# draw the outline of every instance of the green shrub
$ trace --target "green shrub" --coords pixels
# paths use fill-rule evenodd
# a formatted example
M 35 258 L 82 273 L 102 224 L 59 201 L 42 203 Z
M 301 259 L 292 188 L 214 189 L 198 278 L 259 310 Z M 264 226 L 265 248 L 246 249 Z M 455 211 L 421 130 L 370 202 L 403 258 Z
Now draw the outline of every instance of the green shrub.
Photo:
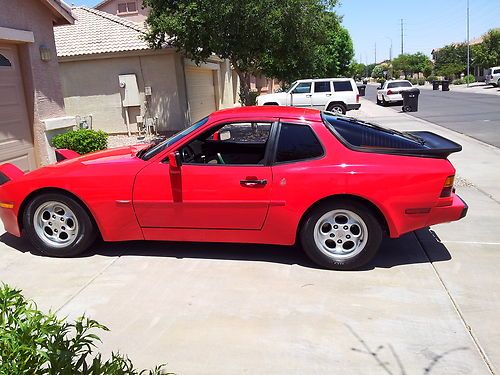
M 463 79 L 465 84 L 466 83 L 472 83 L 476 82 L 476 80 L 474 76 L 474 75 L 469 74 L 471 75 L 466 75 Z
M 70 149 L 82 155 L 91 152 L 102 150 L 107 148 L 107 143 L 108 135 L 104 132 L 100 130 L 96 131 L 88 129 L 79 129 L 77 130 L 71 131 L 57 135 L 52 140 L 53 146 L 60 149 Z
M 382 86 L 384 84 L 386 80 L 385 78 L 378 78 L 376 81 Z
M 438 80 L 438 77 L 433 75 L 431 75 L 427 77 L 426 80 L 431 83 L 436 80 Z
M 417 85 L 418 82 L 417 79 L 413 78 L 409 78 L 409 80 L 412 84 L 413 85 Z
M 256 97 L 260 95 L 258 91 L 250 91 L 249 94 L 249 103 L 248 105 L 252 106 L 256 105 Z
M 421 78 L 417 80 L 418 84 L 419 85 L 425 85 L 425 79 Z
M 38 310 L 34 303 L 25 299 L 19 290 L 14 289 L 6 285 L 0 285 L 0 374 L 25 375 L 31 374 L 44 375 L 60 374 L 93 375 L 156 375 L 165 374 L 163 364 L 150 371 L 144 370 L 137 372 L 129 358 L 118 353 L 112 353 L 111 358 L 104 361 L 100 353 L 93 355 L 94 348 L 100 339 L 94 332 L 98 330 L 107 331 L 106 327 L 91 319 L 84 317 L 78 319 L 71 324 L 64 319 L 58 319 L 53 313 L 45 314 Z
M 452 82 L 452 84 L 456 85 L 460 85 L 465 83 L 466 82 L 462 79 L 454 79 Z

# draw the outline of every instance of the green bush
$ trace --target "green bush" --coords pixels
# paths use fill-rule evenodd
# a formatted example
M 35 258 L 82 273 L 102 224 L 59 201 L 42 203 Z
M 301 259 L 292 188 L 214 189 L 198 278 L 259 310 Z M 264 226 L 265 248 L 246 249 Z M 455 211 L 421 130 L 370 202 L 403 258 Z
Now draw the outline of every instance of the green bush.
M 53 146 L 60 149 L 70 149 L 82 155 L 91 152 L 102 150 L 107 148 L 107 143 L 108 135 L 104 132 L 100 130 L 96 131 L 88 129 L 79 129 L 77 130 L 71 131 L 57 135 L 52 140 Z
M 420 79 L 419 78 L 417 82 L 418 84 L 419 85 L 425 85 L 425 79 L 421 78 Z
M 469 74 L 471 75 L 466 75 L 463 79 L 465 84 L 466 83 L 472 83 L 476 82 L 476 80 L 474 76 L 474 75 Z
M 258 91 L 250 91 L 249 94 L 249 103 L 248 105 L 252 106 L 256 105 L 256 97 L 260 95 Z
M 409 78 L 409 80 L 412 84 L 413 85 L 417 85 L 418 82 L 417 79 L 413 78 Z
M 431 75 L 427 77 L 426 80 L 431 83 L 436 80 L 438 80 L 438 77 L 433 75 Z
M 112 353 L 111 358 L 105 361 L 99 352 L 94 356 L 93 351 L 100 339 L 94 332 L 98 330 L 107 331 L 106 327 L 91 319 L 84 317 L 78 319 L 71 324 L 64 319 L 59 319 L 52 313 L 45 314 L 38 310 L 34 303 L 25 299 L 19 290 L 14 289 L 6 285 L 1 285 L 0 290 L 0 374 L 25 375 L 35 374 L 40 375 L 50 375 L 54 374 L 66 375 L 155 375 L 166 374 L 163 369 L 164 365 L 158 366 L 152 370 L 136 370 L 129 358 L 118 353 Z
M 386 81 L 386 79 L 384 78 L 378 78 L 376 81 L 382 86 Z
M 466 82 L 462 79 L 454 79 L 452 82 L 452 84 L 456 85 L 460 85 L 465 83 Z

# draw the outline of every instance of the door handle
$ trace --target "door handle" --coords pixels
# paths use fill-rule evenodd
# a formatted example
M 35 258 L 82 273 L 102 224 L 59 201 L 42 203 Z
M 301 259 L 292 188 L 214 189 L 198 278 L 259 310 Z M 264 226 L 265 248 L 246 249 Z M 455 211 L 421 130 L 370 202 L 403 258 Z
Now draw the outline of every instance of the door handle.
M 326 94 L 327 97 L 330 97 L 332 95 L 330 94 Z
M 313 95 L 309 94 L 305 96 L 307 97 L 305 98 L 309 98 Z
M 245 180 L 241 180 L 240 183 L 241 185 L 249 187 L 260 186 L 264 186 L 267 184 L 267 180 L 265 179 L 249 179 Z

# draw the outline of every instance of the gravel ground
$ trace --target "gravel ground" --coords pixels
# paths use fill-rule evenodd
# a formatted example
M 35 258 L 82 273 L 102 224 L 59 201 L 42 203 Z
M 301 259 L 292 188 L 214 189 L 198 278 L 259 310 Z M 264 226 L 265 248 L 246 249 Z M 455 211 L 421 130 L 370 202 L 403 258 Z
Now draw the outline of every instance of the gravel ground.
M 138 144 L 144 144 L 152 142 L 153 138 L 151 137 L 138 137 L 137 135 L 133 135 L 129 137 L 128 135 L 109 135 L 108 140 L 108 148 L 113 148 Z

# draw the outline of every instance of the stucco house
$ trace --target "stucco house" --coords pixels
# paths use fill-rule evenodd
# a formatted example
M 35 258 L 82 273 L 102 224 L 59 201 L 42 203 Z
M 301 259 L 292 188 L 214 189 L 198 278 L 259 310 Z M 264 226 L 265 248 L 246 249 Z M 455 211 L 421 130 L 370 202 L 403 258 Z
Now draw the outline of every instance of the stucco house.
M 104 0 L 94 6 L 94 10 L 95 9 L 124 18 L 130 21 L 138 23 L 143 23 L 146 19 L 149 13 L 149 9 L 146 7 L 144 7 L 142 0 Z
M 54 40 L 53 27 L 59 25 L 69 25 L 74 21 L 69 7 L 60 0 L 0 0 L 0 163 L 11 162 L 26 171 L 50 162 L 54 156 L 48 144 L 47 133 L 57 128 L 74 125 L 74 118 L 66 117 Z
M 170 133 L 176 131 L 216 110 L 238 105 L 238 80 L 228 61 L 214 57 L 199 67 L 172 48 L 167 47 L 160 50 L 152 50 L 144 40 L 145 24 L 140 22 L 133 22 L 126 18 L 88 7 L 76 7 L 71 9 L 75 20 L 74 24 L 55 27 L 55 38 L 60 69 L 65 107 L 68 114 L 92 119 L 92 127 L 112 133 L 133 133 L 153 123 L 159 132 Z M 111 6 L 114 1 L 107 1 L 106 5 Z

